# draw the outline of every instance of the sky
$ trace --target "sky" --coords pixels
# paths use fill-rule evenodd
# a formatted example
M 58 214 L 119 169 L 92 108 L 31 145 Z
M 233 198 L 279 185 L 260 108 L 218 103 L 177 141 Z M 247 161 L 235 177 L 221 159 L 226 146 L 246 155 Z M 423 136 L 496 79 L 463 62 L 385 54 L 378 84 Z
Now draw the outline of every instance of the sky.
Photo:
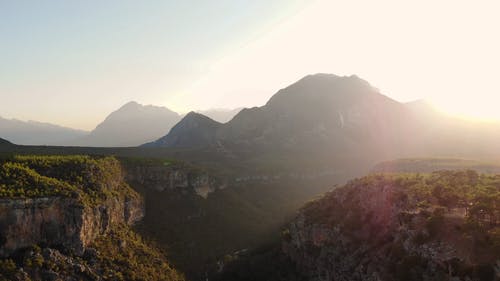
M 46 0 L 0 0 L 0 117 L 42 121 L 87 130 L 92 129 L 110 113 L 129 101 L 165 106 L 180 113 L 198 109 L 261 106 L 276 92 L 306 75 L 320 72 L 341 75 L 355 74 L 368 81 L 385 95 L 402 102 L 425 98 L 447 113 L 473 118 L 500 120 L 500 84 L 497 76 L 500 71 L 499 1 L 481 0 L 415 0 L 352 0 L 348 1 L 326 0 L 215 0 L 211 1 L 119 0 Z

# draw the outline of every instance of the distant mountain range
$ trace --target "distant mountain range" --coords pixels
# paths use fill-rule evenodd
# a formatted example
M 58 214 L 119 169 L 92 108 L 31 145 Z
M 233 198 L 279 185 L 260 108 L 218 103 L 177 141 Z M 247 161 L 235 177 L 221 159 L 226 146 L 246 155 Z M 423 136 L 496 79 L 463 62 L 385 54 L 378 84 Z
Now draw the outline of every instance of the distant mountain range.
M 264 106 L 244 109 L 228 122 L 223 125 L 200 114 L 188 114 L 168 134 L 148 146 L 179 148 L 195 148 L 204 147 L 234 155 L 243 154 L 255 154 L 254 159 L 287 159 L 289 155 L 304 155 L 304 161 L 310 160 L 318 165 L 335 161 L 339 168 L 343 164 L 369 163 L 374 164 L 380 160 L 414 156 L 485 157 L 492 156 L 492 151 L 500 151 L 500 126 L 493 124 L 475 123 L 448 117 L 439 113 L 426 102 L 420 101 L 404 104 L 382 95 L 378 90 L 365 81 L 356 76 L 343 77 L 330 74 L 318 74 L 307 76 L 286 88 L 279 90 Z
M 136 102 L 129 102 L 110 114 L 109 116 L 87 135 L 83 136 L 70 144 L 80 146 L 100 146 L 104 147 L 125 146 L 135 146 L 142 143 L 150 141 L 169 131 L 171 127 L 177 123 L 181 118 L 179 114 L 168 109 L 169 108 L 150 105 L 142 105 Z
M 250 154 L 260 153 L 259 160 L 282 159 L 289 153 L 302 154 L 315 163 L 329 162 L 334 154 L 336 160 L 344 158 L 353 162 L 369 159 L 376 162 L 388 159 L 419 156 L 468 157 L 476 158 L 494 156 L 490 151 L 500 151 L 500 125 L 465 121 L 443 115 L 424 101 L 401 103 L 383 95 L 367 82 L 356 76 L 338 76 L 331 74 L 309 75 L 276 93 L 264 106 L 232 110 L 218 109 L 196 111 L 183 116 L 167 108 L 130 102 L 113 112 L 91 132 L 87 132 L 39 122 L 0 119 L 0 137 L 17 144 L 111 147 L 138 146 L 146 143 L 150 146 L 188 149 L 204 147 L 233 156 L 243 153 Z
M 72 141 L 88 133 L 82 130 L 77 130 L 52 124 L 33 121 L 22 121 L 14 119 L 6 119 L 0 117 L 0 137 L 1 137 L 15 144 L 28 145 L 58 145 Z
M 43 123 L 34 121 L 22 121 L 14 119 L 9 120 L 0 117 L 0 136 L 14 143 L 24 145 L 54 145 L 75 146 L 108 147 L 138 146 L 146 142 L 150 142 L 155 140 L 169 132 L 172 127 L 186 115 L 181 115 L 165 107 L 149 105 L 142 105 L 136 102 L 129 102 L 113 112 L 91 132 L 73 129 L 47 123 Z M 198 111 L 220 122 L 224 123 L 231 119 L 241 108 L 236 109 L 214 109 Z

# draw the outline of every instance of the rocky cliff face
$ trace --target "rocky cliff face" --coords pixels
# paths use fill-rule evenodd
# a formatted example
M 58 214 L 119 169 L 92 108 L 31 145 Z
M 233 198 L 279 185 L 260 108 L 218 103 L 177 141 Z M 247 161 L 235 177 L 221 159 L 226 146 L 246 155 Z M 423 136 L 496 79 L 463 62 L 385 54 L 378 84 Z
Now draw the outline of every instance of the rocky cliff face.
M 100 281 L 109 280 L 129 280 L 133 281 L 150 280 L 182 281 L 185 277 L 170 266 L 165 255 L 154 246 L 148 243 L 129 227 L 144 216 L 144 209 L 142 197 L 125 183 L 120 163 L 114 157 L 62 156 L 15 156 L 8 159 L 0 160 L 0 280 L 26 281 L 33 280 L 73 281 L 78 280 Z
M 34 245 L 61 246 L 72 250 L 77 254 L 82 254 L 86 246 L 93 242 L 97 236 L 107 233 L 113 225 L 122 223 L 133 224 L 142 218 L 143 214 L 142 200 L 138 197 L 128 198 L 110 198 L 95 206 L 85 206 L 75 199 L 59 197 L 46 197 L 42 198 L 8 199 L 0 199 L 0 257 L 5 257 L 20 249 Z
M 438 192 L 452 180 L 456 187 L 462 181 L 459 174 L 446 178 L 436 175 L 432 182 L 416 177 L 409 180 L 375 177 L 358 180 L 334 191 L 323 198 L 306 206 L 284 232 L 283 251 L 296 265 L 300 272 L 307 276 L 309 280 L 375 280 L 500 280 L 500 257 L 498 243 L 498 224 L 492 214 L 486 223 L 485 217 L 477 218 L 471 213 L 474 207 L 468 209 L 462 208 L 452 200 L 444 204 Z M 462 187 L 470 184 L 462 182 Z M 480 213 L 491 212 L 484 209 Z M 473 189 L 481 185 L 475 184 Z
M 225 185 L 207 173 L 203 172 L 193 172 L 188 168 L 182 168 L 158 165 L 129 165 L 126 169 L 126 173 L 125 177 L 126 181 L 135 186 L 140 186 L 154 189 L 158 191 L 169 191 L 190 192 L 194 192 L 200 196 L 207 198 L 208 194 L 216 190 L 225 188 Z
M 108 233 L 112 226 L 123 224 L 131 225 L 143 217 L 143 203 L 141 197 L 124 183 L 122 174 L 117 161 L 111 158 L 96 160 L 82 157 L 64 158 L 51 157 L 39 158 L 18 158 L 16 163 L 5 163 L 1 165 L 0 184 L 3 198 L 0 198 L 0 257 L 8 257 L 17 250 L 36 245 L 42 245 L 50 247 L 61 247 L 70 250 L 78 255 L 83 254 L 85 248 L 95 240 L 97 236 Z M 55 186 L 60 189 L 48 190 L 50 186 Z M 60 188 L 65 188 L 73 192 L 63 192 Z M 43 185 L 45 189 L 35 189 Z M 52 175 L 48 177 L 43 175 Z

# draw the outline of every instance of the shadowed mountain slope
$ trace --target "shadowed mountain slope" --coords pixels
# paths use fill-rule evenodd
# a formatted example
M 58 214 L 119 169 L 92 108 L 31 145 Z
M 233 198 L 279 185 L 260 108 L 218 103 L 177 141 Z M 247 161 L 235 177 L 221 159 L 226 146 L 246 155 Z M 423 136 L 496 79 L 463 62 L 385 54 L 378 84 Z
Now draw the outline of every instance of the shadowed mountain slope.
M 152 143 L 148 144 L 148 146 L 186 147 L 196 147 L 203 146 L 210 143 L 214 143 L 216 140 L 216 134 L 217 130 L 222 124 L 196 112 L 190 112 L 178 123 L 172 128 L 167 136 L 163 137 Z
M 317 74 L 307 76 L 295 83 L 277 92 L 264 106 L 243 109 L 229 122 L 216 126 L 185 126 L 183 131 L 172 132 L 153 144 L 157 146 L 174 148 L 189 147 L 189 143 L 173 141 L 209 131 L 216 136 L 197 140 L 196 147 L 201 146 L 230 155 L 252 154 L 259 158 L 274 157 L 275 160 L 292 154 L 297 159 L 310 159 L 316 163 L 331 162 L 334 157 L 337 163 L 343 161 L 374 164 L 382 160 L 406 157 L 425 156 L 487 158 L 492 156 L 490 151 L 500 151 L 500 126 L 457 119 L 441 114 L 426 102 L 420 101 L 403 104 L 383 95 L 368 83 L 356 76 L 338 76 L 330 74 Z

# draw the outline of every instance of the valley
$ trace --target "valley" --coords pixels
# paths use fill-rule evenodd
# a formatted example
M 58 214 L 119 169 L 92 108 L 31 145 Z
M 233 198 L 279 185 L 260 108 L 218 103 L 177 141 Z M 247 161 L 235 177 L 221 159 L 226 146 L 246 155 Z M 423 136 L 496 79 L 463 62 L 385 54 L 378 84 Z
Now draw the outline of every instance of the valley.
M 225 124 L 194 112 L 181 117 L 166 134 L 137 146 L 113 147 L 20 145 L 0 141 L 0 155 L 3 172 L 0 178 L 0 225 L 2 278 L 9 280 L 45 280 L 49 275 L 62 280 L 229 280 L 444 280 L 498 280 L 498 187 L 500 132 L 495 124 L 478 124 L 442 115 L 421 103 L 400 103 L 384 95 L 358 76 L 310 75 L 279 91 L 263 106 L 243 109 Z M 121 110 L 141 111 L 144 107 L 132 102 Z M 138 125 L 119 129 L 121 135 L 135 132 Z M 443 225 L 435 229 L 427 228 L 437 220 Z M 445 235 L 453 238 L 447 245 Z M 18 241 L 26 233 L 34 233 Z

